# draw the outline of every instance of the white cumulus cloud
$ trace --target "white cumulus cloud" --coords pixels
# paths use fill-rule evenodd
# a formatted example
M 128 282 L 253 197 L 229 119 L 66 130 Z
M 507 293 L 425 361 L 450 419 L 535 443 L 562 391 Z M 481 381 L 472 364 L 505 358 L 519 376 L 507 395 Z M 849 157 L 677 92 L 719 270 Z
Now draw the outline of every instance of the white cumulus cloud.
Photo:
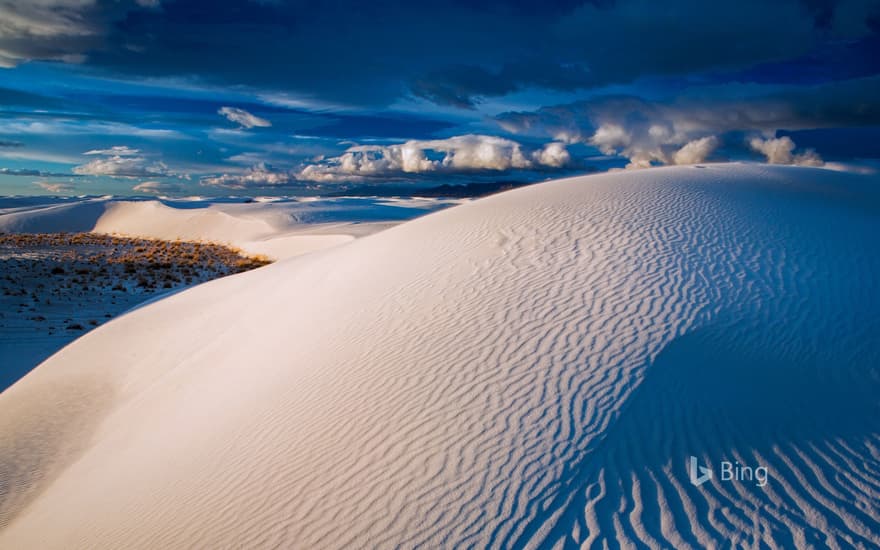
M 767 162 L 771 164 L 780 164 L 810 166 L 823 166 L 824 163 L 820 156 L 812 149 L 808 149 L 801 153 L 794 153 L 796 145 L 790 137 L 786 136 L 778 138 L 774 137 L 765 139 L 757 136 L 749 140 L 749 146 L 755 151 L 765 155 Z
M 533 153 L 533 158 L 539 165 L 555 168 L 560 168 L 571 164 L 571 157 L 565 144 L 560 142 L 551 142 L 541 149 Z
M 696 164 L 704 162 L 711 153 L 717 148 L 719 141 L 717 137 L 713 136 L 707 136 L 690 141 L 673 154 L 672 158 L 673 164 L 682 165 Z
M 600 125 L 591 136 L 587 138 L 586 142 L 598 148 L 605 155 L 621 155 L 629 159 L 628 168 L 646 168 L 659 164 L 668 165 L 672 164 L 681 165 L 704 162 L 719 145 L 719 139 L 713 135 L 707 135 L 691 139 L 691 134 L 675 127 L 674 125 L 658 122 L 647 124 L 625 126 L 614 122 L 609 122 Z
M 151 160 L 142 154 L 140 150 L 122 146 L 115 146 L 108 149 L 86 151 L 85 155 L 100 157 L 78 166 L 73 169 L 74 174 L 83 175 L 121 177 L 152 177 L 169 175 L 168 167 L 160 161 Z

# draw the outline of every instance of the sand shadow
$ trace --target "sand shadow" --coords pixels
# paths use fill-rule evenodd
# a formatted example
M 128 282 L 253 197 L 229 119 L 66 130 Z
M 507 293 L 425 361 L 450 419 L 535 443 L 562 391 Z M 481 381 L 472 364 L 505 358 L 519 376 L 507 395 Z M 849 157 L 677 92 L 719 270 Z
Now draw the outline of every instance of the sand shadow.
M 880 340 L 869 335 L 880 334 L 880 324 L 867 303 L 863 311 L 854 311 L 840 331 L 829 330 L 829 324 L 808 315 L 793 319 L 758 318 L 718 323 L 680 337 L 662 351 L 604 439 L 566 473 L 556 503 L 566 511 L 550 523 L 541 516 L 524 530 L 520 539 L 501 541 L 504 545 L 519 546 L 543 529 L 549 540 L 565 540 L 568 547 L 578 547 L 588 535 L 599 535 L 596 544 L 616 545 L 621 538 L 644 543 L 646 535 L 654 538 L 652 544 L 667 547 L 733 544 L 725 533 L 737 532 L 740 544 L 753 545 L 768 537 L 781 546 L 828 545 L 828 533 L 836 534 L 838 542 L 870 547 L 880 539 L 880 502 L 870 495 L 880 489 L 880 380 Z M 769 468 L 769 486 L 760 487 L 755 479 L 722 481 L 719 469 L 722 461 Z M 691 455 L 714 470 L 714 478 L 699 487 L 690 483 L 688 462 Z M 594 519 L 592 531 L 583 518 L 588 508 Z M 845 337 L 838 332 L 858 330 L 860 335 Z M 578 541 L 571 537 L 572 526 L 581 533 Z M 854 463 L 864 467 L 864 471 L 851 471 Z M 675 537 L 665 538 L 672 524 Z
M 54 376 L 50 382 L 20 384 L 0 395 L 0 403 L 3 407 L 3 415 L 0 419 L 0 532 L 9 525 L 70 465 L 74 463 L 88 446 L 104 415 L 102 406 L 110 403 L 113 391 L 108 383 L 83 375 Z

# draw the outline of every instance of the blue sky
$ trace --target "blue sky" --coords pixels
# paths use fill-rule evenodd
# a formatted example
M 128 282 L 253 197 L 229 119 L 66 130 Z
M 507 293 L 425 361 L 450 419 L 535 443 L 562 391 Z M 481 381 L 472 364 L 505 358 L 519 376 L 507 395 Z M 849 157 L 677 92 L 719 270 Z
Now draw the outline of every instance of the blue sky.
M 880 0 L 816 0 L 715 2 L 618 0 L 543 2 L 526 1 L 328 2 L 145 0 L 41 0 L 30 2 L 0 1 L 0 194 L 312 194 L 371 184 L 418 186 L 485 180 L 536 180 L 585 171 L 744 159 L 804 165 L 871 164 L 880 153 Z

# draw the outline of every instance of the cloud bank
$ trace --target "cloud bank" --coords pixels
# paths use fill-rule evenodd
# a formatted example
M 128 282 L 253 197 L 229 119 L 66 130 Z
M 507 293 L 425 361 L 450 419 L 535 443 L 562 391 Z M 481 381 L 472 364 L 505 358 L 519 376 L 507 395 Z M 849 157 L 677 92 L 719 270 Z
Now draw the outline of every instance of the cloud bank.
M 256 164 L 243 173 L 230 173 L 204 178 L 200 181 L 204 185 L 238 188 L 285 185 L 300 182 L 333 183 L 405 178 L 415 176 L 442 174 L 448 175 L 487 172 L 502 172 L 510 170 L 541 171 L 559 170 L 572 164 L 571 156 L 564 143 L 552 142 L 533 150 L 527 150 L 516 141 L 494 136 L 470 134 L 435 140 L 411 140 L 401 144 L 383 145 L 353 145 L 340 155 L 329 157 L 318 157 L 293 170 L 277 170 L 264 163 Z
M 683 97 L 668 101 L 649 101 L 635 96 L 606 96 L 569 104 L 546 107 L 530 112 L 507 112 L 495 118 L 502 128 L 513 133 L 536 136 L 546 136 L 565 143 L 584 143 L 595 147 L 607 155 L 620 155 L 628 159 L 630 169 L 662 164 L 692 164 L 706 161 L 721 144 L 742 149 L 742 137 L 731 138 L 736 132 L 775 137 L 777 131 L 868 126 L 880 125 L 880 78 L 873 77 L 813 87 L 780 94 L 749 97 Z M 785 152 L 791 142 L 790 154 L 795 149 L 790 137 L 778 142 L 749 144 L 747 151 L 756 151 L 774 159 L 787 159 Z M 803 153 L 809 157 L 791 156 L 791 163 L 819 162 L 816 153 Z
M 563 143 L 554 142 L 534 151 L 525 151 L 517 141 L 495 136 L 470 134 L 437 140 L 411 140 L 402 144 L 366 146 L 362 145 L 353 146 L 341 155 L 319 160 L 302 168 L 297 175 L 297 179 L 320 182 L 357 181 L 372 178 L 391 178 L 408 174 L 461 173 L 485 171 L 528 170 L 545 170 L 562 168 L 570 164 L 572 158 Z
M 367 6 L 360 2 L 298 2 L 219 0 L 209 3 L 187 0 L 160 3 L 156 0 L 0 0 L 0 64 L 9 67 L 32 59 L 87 63 L 111 73 L 148 77 L 186 77 L 197 75 L 206 82 L 247 86 L 347 105 L 385 105 L 410 94 L 441 104 L 472 108 L 483 99 L 531 89 L 570 91 L 632 81 L 648 75 L 684 75 L 703 71 L 734 70 L 796 58 L 843 40 L 851 44 L 869 35 L 878 15 L 877 3 L 870 0 L 743 0 L 736 2 L 605 0 L 525 2 L 521 0 L 407 2 L 376 0 Z M 364 63 L 364 59 L 382 59 L 382 63 Z M 338 41 L 340 34 L 347 38 L 343 47 Z

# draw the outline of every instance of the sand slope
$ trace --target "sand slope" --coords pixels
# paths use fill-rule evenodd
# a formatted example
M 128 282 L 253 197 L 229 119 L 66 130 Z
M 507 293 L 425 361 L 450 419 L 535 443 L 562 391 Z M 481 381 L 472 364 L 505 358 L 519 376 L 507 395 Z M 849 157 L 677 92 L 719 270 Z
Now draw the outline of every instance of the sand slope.
M 688 548 L 707 545 L 871 547 L 880 544 L 880 295 L 878 291 L 880 206 L 876 179 L 814 169 L 725 165 L 663 169 L 576 178 L 520 189 L 455 207 L 337 247 L 196 287 L 118 318 L 71 344 L 0 396 L 0 547 L 80 548 L 239 547 L 343 548 L 364 547 L 545 547 L 621 545 Z M 708 464 L 727 458 L 771 468 L 768 486 L 712 480 L 697 488 L 689 483 L 686 463 L 691 454 Z

